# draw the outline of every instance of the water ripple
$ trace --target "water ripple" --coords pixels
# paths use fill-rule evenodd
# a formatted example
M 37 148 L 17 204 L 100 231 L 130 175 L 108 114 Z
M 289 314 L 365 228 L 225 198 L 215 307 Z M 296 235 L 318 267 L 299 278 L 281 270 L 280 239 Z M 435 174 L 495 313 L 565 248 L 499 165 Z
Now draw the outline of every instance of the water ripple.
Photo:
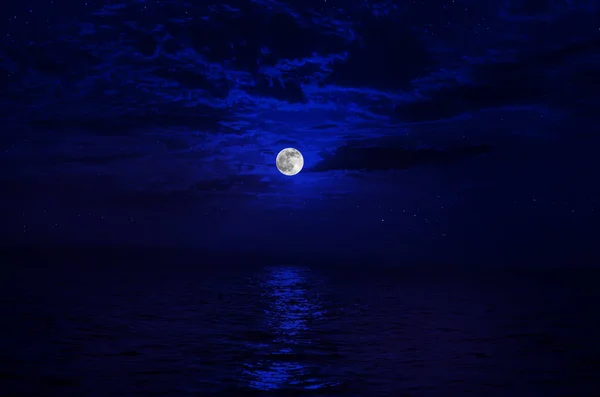
M 306 268 L 281 266 L 230 273 L 165 274 L 124 278 L 120 274 L 77 275 L 76 282 L 19 274 L 2 290 L 12 298 L 0 300 L 7 320 L 2 327 L 0 377 L 1 388 L 13 395 L 149 396 L 260 396 L 264 395 L 415 396 L 465 395 L 498 396 L 596 396 L 588 390 L 599 390 L 600 350 L 597 325 L 588 309 L 590 302 L 599 301 L 597 288 L 567 287 L 560 276 L 553 280 L 532 277 L 530 282 L 508 278 L 492 281 L 417 279 L 401 274 L 339 274 Z

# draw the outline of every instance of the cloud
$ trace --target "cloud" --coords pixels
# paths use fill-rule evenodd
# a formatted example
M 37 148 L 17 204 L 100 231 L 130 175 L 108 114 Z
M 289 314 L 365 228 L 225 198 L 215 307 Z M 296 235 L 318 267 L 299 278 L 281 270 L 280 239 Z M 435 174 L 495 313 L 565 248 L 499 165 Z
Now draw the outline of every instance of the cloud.
M 222 99 L 227 97 L 230 88 L 224 77 L 219 80 L 214 79 L 200 71 L 177 68 L 159 67 L 152 72 L 156 77 L 175 81 L 181 86 L 190 89 L 200 89 L 206 92 L 211 96 Z
M 597 79 L 596 74 L 588 67 L 570 62 L 575 58 L 600 52 L 600 40 L 572 42 L 559 47 L 533 53 L 518 55 L 516 61 L 494 62 L 489 61 L 464 67 L 456 71 L 457 75 L 466 75 L 452 84 L 449 80 L 445 84 L 416 100 L 403 103 L 395 107 L 392 114 L 396 118 L 405 122 L 422 122 L 453 118 L 469 112 L 493 108 L 512 107 L 561 103 L 566 106 L 565 95 L 570 96 L 567 92 L 577 88 L 578 95 L 587 92 L 591 82 Z M 564 83 L 557 84 L 554 76 L 565 73 L 570 76 L 569 90 L 564 90 Z M 567 101 L 572 102 L 575 98 L 571 98 Z M 588 79 L 581 76 L 590 76 Z
M 589 39 L 577 40 L 547 51 L 536 53 L 530 57 L 530 62 L 537 64 L 539 66 L 543 66 L 561 64 L 575 57 L 586 56 L 597 54 L 600 50 L 600 38 Z
M 35 118 L 29 122 L 30 126 L 47 129 L 74 129 L 93 133 L 102 136 L 117 136 L 135 134 L 145 131 L 169 127 L 181 127 L 197 129 L 204 131 L 224 131 L 221 123 L 228 119 L 229 115 L 227 110 L 200 104 L 195 105 L 188 107 L 168 105 L 158 106 L 151 108 L 141 108 L 136 111 L 115 115 L 111 117 L 96 115 L 87 116 L 83 115 L 72 116 L 66 115 L 60 115 L 59 117 Z
M 268 179 L 260 175 L 241 174 L 239 175 L 232 175 L 225 178 L 220 178 L 200 181 L 193 184 L 191 189 L 196 192 L 207 193 L 229 192 L 240 191 L 254 193 L 260 193 L 268 191 L 272 185 L 272 182 Z
M 317 197 L 353 191 L 353 185 L 330 181 L 347 174 L 336 170 L 367 170 L 408 169 L 415 166 L 448 162 L 487 152 L 492 148 L 461 145 L 490 142 L 510 134 L 528 134 L 549 129 L 535 126 L 545 108 L 545 121 L 564 110 L 595 117 L 597 105 L 594 82 L 600 80 L 592 54 L 599 53 L 599 39 L 590 37 L 587 25 L 565 34 L 559 19 L 541 25 L 537 19 L 515 21 L 506 15 L 549 15 L 548 2 L 537 8 L 524 3 L 503 13 L 478 1 L 449 5 L 444 14 L 434 18 L 418 4 L 383 1 L 363 3 L 250 1 L 233 1 L 226 5 L 159 2 L 141 12 L 145 4 L 134 2 L 118 8 L 103 8 L 97 16 L 78 10 L 75 24 L 62 23 L 47 36 L 3 46 L 1 67 L 7 71 L 0 83 L 7 88 L 2 113 L 13 120 L 2 139 L 5 169 L 15 174 L 42 175 L 50 162 L 59 171 L 90 180 L 98 173 L 115 175 L 122 183 L 119 188 L 179 190 L 195 196 L 247 193 L 273 197 L 283 193 Z M 293 181 L 265 180 L 277 173 L 272 160 L 284 146 L 298 147 L 306 157 L 305 171 Z M 521 112 L 512 112 L 512 128 L 500 123 L 482 128 L 496 109 L 530 108 L 525 129 Z M 406 137 L 405 146 L 382 144 L 382 139 Z M 28 121 L 28 144 L 23 144 L 22 121 Z
M 266 77 L 258 77 L 254 86 L 246 90 L 248 93 L 260 96 L 271 97 L 281 101 L 284 101 L 290 103 L 299 103 L 304 104 L 308 102 L 300 84 L 292 80 L 283 81 Z
M 463 84 L 450 87 L 445 87 L 435 92 L 428 98 L 413 102 L 406 103 L 398 106 L 394 109 L 394 117 L 406 122 L 418 122 L 438 120 L 455 117 L 468 112 L 489 108 L 497 108 L 507 106 L 524 106 L 538 103 L 546 99 L 546 90 L 537 72 L 520 64 L 510 63 L 506 64 L 487 65 L 479 67 L 477 73 L 487 76 L 474 84 Z
M 189 24 L 186 30 L 182 30 L 180 25 L 170 26 L 171 34 L 176 40 L 182 36 L 191 37 L 191 47 L 197 52 L 204 55 L 211 62 L 229 62 L 233 68 L 255 72 L 263 65 L 275 65 L 279 59 L 299 59 L 311 56 L 314 53 L 327 53 L 336 52 L 343 48 L 345 39 L 316 25 L 309 20 L 304 20 L 296 14 L 278 11 L 270 12 L 265 10 L 263 6 L 255 4 L 246 4 L 240 13 L 223 13 L 208 20 Z
M 579 12 L 592 13 L 597 12 L 598 8 L 597 3 L 589 1 L 575 1 L 569 0 L 565 1 L 543 0 L 506 0 L 500 13 L 503 17 L 509 20 L 524 21 L 552 21 L 564 17 L 570 13 L 581 13 Z
M 390 18 L 371 18 L 362 22 L 357 29 L 357 37 L 350 48 L 347 60 L 338 62 L 334 67 L 330 76 L 326 79 L 327 83 L 343 86 L 368 87 L 385 90 L 402 88 L 406 88 L 412 79 L 425 73 L 425 68 L 433 65 L 424 43 L 409 29 L 404 25 Z
M 417 166 L 449 163 L 474 156 L 491 152 L 493 148 L 484 144 L 479 146 L 469 146 L 450 148 L 444 150 L 428 149 L 408 149 L 400 147 L 361 147 L 343 146 L 339 148 L 331 155 L 325 155 L 324 159 L 313 167 L 310 171 L 317 172 L 322 172 L 340 170 L 360 170 L 367 171 L 390 170 L 403 170 Z

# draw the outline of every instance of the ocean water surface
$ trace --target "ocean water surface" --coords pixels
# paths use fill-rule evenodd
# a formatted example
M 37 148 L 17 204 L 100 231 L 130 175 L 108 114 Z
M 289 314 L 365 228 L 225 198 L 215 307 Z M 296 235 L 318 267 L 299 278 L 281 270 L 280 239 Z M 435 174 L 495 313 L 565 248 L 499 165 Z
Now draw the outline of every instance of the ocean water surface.
M 3 277 L 1 308 L 4 320 L 1 333 L 0 394 L 15 396 L 276 396 L 600 396 L 600 355 L 597 272 L 561 270 L 451 272 L 380 269 L 371 266 L 323 269 L 283 265 L 245 268 L 193 269 L 187 268 L 86 270 L 84 265 L 68 270 L 15 268 Z

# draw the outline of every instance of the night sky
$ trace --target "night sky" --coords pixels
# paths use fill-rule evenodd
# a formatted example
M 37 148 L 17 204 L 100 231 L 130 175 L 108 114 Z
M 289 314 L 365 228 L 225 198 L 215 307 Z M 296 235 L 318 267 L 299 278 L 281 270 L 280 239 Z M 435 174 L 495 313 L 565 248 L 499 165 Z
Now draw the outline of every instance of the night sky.
M 215 257 L 254 255 L 279 260 L 357 262 L 396 264 L 416 263 L 539 266 L 600 264 L 600 158 L 600 3 L 594 0 L 437 0 L 403 1 L 300 0 L 171 1 L 26 0 L 3 3 L 0 52 L 0 93 L 2 125 L 0 140 L 0 230 L 3 248 L 60 247 L 118 247 L 187 249 Z M 275 166 L 276 153 L 288 146 L 299 149 L 305 158 L 304 170 L 293 177 L 282 175 Z

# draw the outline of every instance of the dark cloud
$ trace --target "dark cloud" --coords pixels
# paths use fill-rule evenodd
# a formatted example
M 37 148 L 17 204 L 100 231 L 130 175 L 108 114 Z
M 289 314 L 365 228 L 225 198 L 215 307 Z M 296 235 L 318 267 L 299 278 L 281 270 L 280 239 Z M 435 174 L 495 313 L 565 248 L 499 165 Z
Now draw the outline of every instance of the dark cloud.
M 507 14 L 511 15 L 524 16 L 535 16 L 542 15 L 550 11 L 551 11 L 551 6 L 556 2 L 552 0 L 521 0 L 517 1 L 508 1 L 507 3 L 506 10 Z
M 138 110 L 134 112 L 107 117 L 95 116 L 66 116 L 58 118 L 44 118 L 34 119 L 28 123 L 34 127 L 49 129 L 63 129 L 68 128 L 95 133 L 104 136 L 116 136 L 133 134 L 158 128 L 175 127 L 195 128 L 205 131 L 221 131 L 225 129 L 220 123 L 228 119 L 229 115 L 227 110 L 215 108 L 205 105 L 198 104 L 190 107 L 171 105 Z
M 492 150 L 491 146 L 485 145 L 450 148 L 445 150 L 427 149 L 409 149 L 398 147 L 361 147 L 343 146 L 330 155 L 326 155 L 324 159 L 316 165 L 311 171 L 320 172 L 339 170 L 362 170 L 366 171 L 389 170 L 402 170 L 417 166 L 448 163 L 473 156 L 488 153 Z
M 189 141 L 183 138 L 179 138 L 166 135 L 161 136 L 157 136 L 157 142 L 161 144 L 165 147 L 167 151 L 181 151 L 189 149 L 191 145 Z
M 501 63 L 476 66 L 472 76 L 474 82 L 469 84 L 450 86 L 436 91 L 430 98 L 397 106 L 395 110 L 395 116 L 404 121 L 411 122 L 419 122 L 444 119 L 453 117 L 475 110 L 508 106 L 519 106 L 539 103 L 547 99 L 547 90 L 540 72 L 526 63 Z
M 160 210 L 177 208 L 182 209 L 186 209 L 202 203 L 202 198 L 192 191 L 186 191 L 176 190 L 172 191 L 166 190 L 161 191 L 125 192 L 117 195 L 106 198 L 106 202 L 122 208 L 133 208 L 137 210 Z
M 335 66 L 331 75 L 327 78 L 326 82 L 344 86 L 371 87 L 381 89 L 390 89 L 405 88 L 412 79 L 425 73 L 426 68 L 432 64 L 424 43 L 406 25 L 395 20 L 382 18 L 373 18 L 363 22 L 357 29 L 357 37 L 349 51 L 347 60 L 338 62 Z
M 597 12 L 597 2 L 589 1 L 577 1 L 533 0 L 506 0 L 504 3 L 504 13 L 510 17 L 520 18 L 526 20 L 532 20 L 539 19 L 552 20 L 565 17 L 567 15 L 579 12 L 592 13 Z
M 320 125 L 316 125 L 311 127 L 312 130 L 322 130 L 338 128 L 340 127 L 336 124 L 322 124 Z
M 206 91 L 211 96 L 219 98 L 226 98 L 229 92 L 229 86 L 224 78 L 220 80 L 208 77 L 203 73 L 199 71 L 183 70 L 176 68 L 162 67 L 153 71 L 153 74 L 160 78 L 167 79 L 175 81 L 185 88 L 192 89 L 201 89 Z
M 208 21 L 191 25 L 185 32 L 178 26 L 172 26 L 170 32 L 175 37 L 191 37 L 193 48 L 213 62 L 229 61 L 235 68 L 252 72 L 257 72 L 261 65 L 273 65 L 280 59 L 299 59 L 309 56 L 314 53 L 327 53 L 340 51 L 344 48 L 345 40 L 338 36 L 329 34 L 312 25 L 309 21 L 303 21 L 291 14 L 280 12 L 268 12 L 262 5 L 250 4 L 240 5 L 240 13 L 222 13 L 215 15 Z
M 258 77 L 255 86 L 245 90 L 248 92 L 259 96 L 272 97 L 278 100 L 290 103 L 306 103 L 307 101 L 303 91 L 299 84 L 293 80 L 281 81 L 277 79 L 271 79 L 264 77 Z
M 531 62 L 536 64 L 539 66 L 546 66 L 563 63 L 568 61 L 572 58 L 578 56 L 592 55 L 600 53 L 600 38 L 595 38 L 593 39 L 576 41 L 560 47 L 554 50 L 537 53 L 529 57 Z
M 158 42 L 154 36 L 149 34 L 146 34 L 138 39 L 136 46 L 140 53 L 146 56 L 150 56 L 154 54 L 157 50 Z
M 192 191 L 207 193 L 228 192 L 235 192 L 236 190 L 251 193 L 255 193 L 267 191 L 271 185 L 271 182 L 260 175 L 231 175 L 226 178 L 222 178 L 197 182 L 192 185 Z
M 437 120 L 454 117 L 464 113 L 481 109 L 509 106 L 520 106 L 551 103 L 567 105 L 575 100 L 569 92 L 576 90 L 578 97 L 596 95 L 597 90 L 589 90 L 599 78 L 596 67 L 572 62 L 574 57 L 600 54 L 600 39 L 570 43 L 553 50 L 537 51 L 533 54 L 526 53 L 518 56 L 518 60 L 513 62 L 487 63 L 474 66 L 464 77 L 471 81 L 467 84 L 454 84 L 436 91 L 428 98 L 395 107 L 395 116 L 404 121 L 411 122 L 419 122 Z M 556 79 L 557 74 L 565 75 L 563 79 Z M 568 75 L 569 85 L 563 84 Z
M 88 69 L 102 63 L 99 59 L 84 49 L 70 43 L 58 42 L 45 45 L 30 43 L 25 46 L 18 47 L 12 46 L 3 46 L 2 50 L 11 60 L 17 64 L 19 69 L 24 70 L 30 69 L 51 77 L 57 77 L 66 78 L 70 75 L 76 74 L 81 75 Z
M 273 143 L 279 147 L 288 147 L 292 146 L 292 147 L 298 144 L 298 142 L 293 140 L 285 139 L 280 139 Z M 273 154 L 273 152 L 271 151 L 266 151 L 263 153 L 269 154 Z

